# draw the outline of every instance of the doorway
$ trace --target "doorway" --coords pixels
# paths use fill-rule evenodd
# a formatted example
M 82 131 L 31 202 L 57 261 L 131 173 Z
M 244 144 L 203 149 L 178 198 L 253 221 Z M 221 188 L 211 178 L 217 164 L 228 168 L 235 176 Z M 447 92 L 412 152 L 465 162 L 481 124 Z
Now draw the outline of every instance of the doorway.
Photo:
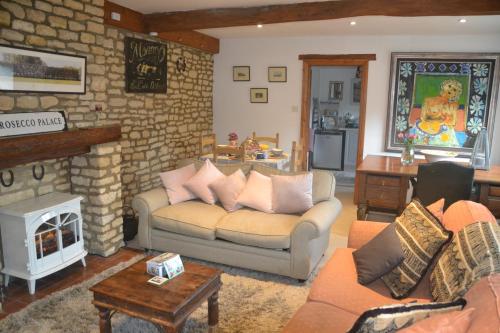
M 313 151 L 315 129 L 313 122 L 313 116 L 312 89 L 311 89 L 313 68 L 317 68 L 340 67 L 355 67 L 358 72 L 359 84 L 359 107 L 358 126 L 357 147 L 355 157 L 355 166 L 359 165 L 363 158 L 364 138 L 365 130 L 368 68 L 369 61 L 376 60 L 376 54 L 358 54 L 336 55 L 316 55 L 300 55 L 298 59 L 303 61 L 303 69 L 301 115 L 301 123 L 300 136 L 303 143 L 303 168 L 306 169 L 310 166 L 312 161 L 310 152 Z M 339 83 L 332 79 L 332 92 L 328 86 L 329 91 L 328 96 L 333 101 L 340 96 L 339 89 Z M 357 185 L 355 180 L 354 193 L 354 199 L 356 202 L 357 194 Z M 345 83 L 341 89 L 346 90 Z

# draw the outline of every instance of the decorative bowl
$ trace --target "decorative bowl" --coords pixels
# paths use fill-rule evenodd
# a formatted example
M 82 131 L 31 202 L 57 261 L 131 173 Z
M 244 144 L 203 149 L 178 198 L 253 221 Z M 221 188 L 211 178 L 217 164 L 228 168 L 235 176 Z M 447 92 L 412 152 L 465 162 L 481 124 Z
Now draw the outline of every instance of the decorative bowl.
M 422 153 L 425 157 L 428 162 L 436 162 L 451 159 L 449 158 L 454 158 L 458 156 L 458 153 L 450 151 L 436 150 L 421 150 L 420 153 Z
M 283 154 L 283 150 L 278 148 L 274 148 L 270 150 L 272 151 L 271 152 L 272 156 L 278 157 L 282 155 Z

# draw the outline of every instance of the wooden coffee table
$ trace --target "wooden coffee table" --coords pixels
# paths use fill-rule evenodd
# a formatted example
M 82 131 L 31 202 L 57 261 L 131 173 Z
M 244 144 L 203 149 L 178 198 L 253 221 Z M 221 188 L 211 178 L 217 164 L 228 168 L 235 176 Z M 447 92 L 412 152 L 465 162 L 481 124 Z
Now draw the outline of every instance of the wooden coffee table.
M 101 333 L 111 333 L 111 317 L 115 312 L 119 312 L 149 321 L 164 328 L 167 333 L 180 332 L 184 326 L 188 316 L 198 308 L 204 301 L 208 299 L 208 323 L 211 332 L 215 331 L 218 323 L 218 292 L 221 286 L 221 270 L 189 262 L 184 263 L 185 272 L 159 287 L 146 283 L 152 276 L 146 273 L 146 261 L 151 258 L 146 258 L 102 281 L 90 288 L 94 293 L 93 303 L 99 311 L 99 324 Z

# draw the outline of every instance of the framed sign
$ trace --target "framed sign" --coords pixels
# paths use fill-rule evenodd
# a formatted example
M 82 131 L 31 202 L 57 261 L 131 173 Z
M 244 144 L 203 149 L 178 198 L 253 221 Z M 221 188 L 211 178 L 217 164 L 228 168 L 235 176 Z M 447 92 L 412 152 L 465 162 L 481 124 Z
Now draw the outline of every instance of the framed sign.
M 64 112 L 62 111 L 47 111 L 43 112 L 5 113 L 0 114 L 0 137 L 4 137 L 52 132 L 64 131 L 68 129 Z
M 268 89 L 266 88 L 251 88 L 250 91 L 250 102 L 253 103 L 268 103 Z
M 415 134 L 416 150 L 427 149 L 455 151 L 465 155 L 470 155 L 477 136 L 482 128 L 488 129 L 491 143 L 492 138 L 497 96 L 499 85 L 499 66 L 500 54 L 484 53 L 479 54 L 471 53 L 393 53 L 391 63 L 390 92 L 386 144 L 386 150 L 400 150 L 403 146 L 404 133 Z
M 86 90 L 86 57 L 67 54 L 44 51 L 39 51 L 32 49 L 2 45 L 0 44 L 0 91 L 23 92 L 69 93 L 81 94 L 85 94 Z
M 250 66 L 233 66 L 233 81 L 250 81 Z
M 287 67 L 268 67 L 268 82 L 287 82 Z
M 167 93 L 167 50 L 165 45 L 160 43 L 135 38 L 125 37 L 125 84 L 126 92 L 153 93 Z

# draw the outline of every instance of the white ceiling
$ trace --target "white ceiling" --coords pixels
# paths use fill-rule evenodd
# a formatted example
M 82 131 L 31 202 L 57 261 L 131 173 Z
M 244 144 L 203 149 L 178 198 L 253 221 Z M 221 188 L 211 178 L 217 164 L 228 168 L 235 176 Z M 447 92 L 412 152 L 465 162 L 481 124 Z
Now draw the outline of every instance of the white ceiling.
M 157 12 L 161 12 L 182 11 L 202 9 L 217 8 L 246 7 L 263 6 L 268 5 L 283 4 L 307 2 L 325 1 L 327 0 L 139 0 L 113 0 L 111 1 L 123 6 L 140 12 L 146 14 Z
M 202 32 L 218 38 L 240 38 L 283 37 L 330 35 L 453 35 L 476 34 L 500 34 L 500 16 L 475 16 L 467 17 L 467 23 L 463 24 L 458 22 L 459 17 L 400 17 L 367 16 L 363 17 L 317 21 L 295 22 L 265 25 L 261 30 L 254 26 L 233 27 L 199 30 Z M 236 7 L 245 7 L 304 2 L 312 2 L 318 0 L 139 0 L 111 0 L 114 2 L 142 13 L 166 12 L 213 8 Z M 355 26 L 348 25 L 351 20 L 358 22 Z
M 398 17 L 367 16 L 355 18 L 315 21 L 285 23 L 265 25 L 260 29 L 255 26 L 250 26 L 210 29 L 201 30 L 199 31 L 217 38 L 248 38 L 271 37 L 284 37 L 330 35 L 432 35 L 456 35 L 479 34 L 500 34 L 500 16 L 480 16 L 466 17 L 467 23 L 458 23 L 459 17 Z M 350 21 L 357 21 L 355 26 L 349 25 Z

